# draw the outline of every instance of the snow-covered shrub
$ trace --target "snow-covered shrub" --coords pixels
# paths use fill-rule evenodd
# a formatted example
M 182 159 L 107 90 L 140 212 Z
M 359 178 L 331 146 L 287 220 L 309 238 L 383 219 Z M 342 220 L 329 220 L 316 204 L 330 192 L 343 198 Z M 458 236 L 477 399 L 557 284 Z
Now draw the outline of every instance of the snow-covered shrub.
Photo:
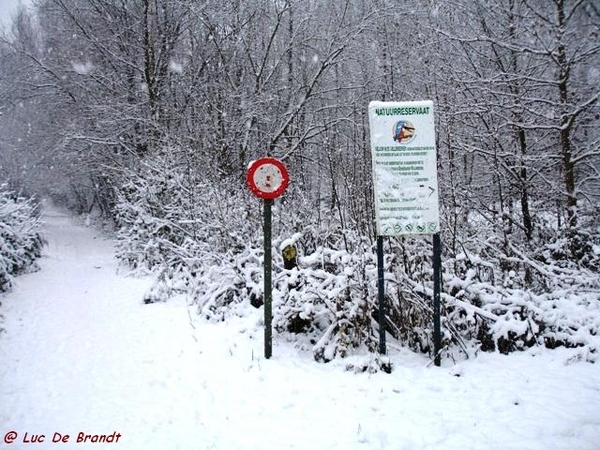
M 373 264 L 365 264 L 364 254 L 319 247 L 315 252 L 299 259 L 299 267 L 286 271 L 281 271 L 275 279 L 274 326 L 278 331 L 305 335 L 306 339 L 299 340 L 311 342 L 315 360 L 326 362 L 338 357 L 345 357 L 357 348 L 363 346 L 372 351 L 376 348 L 377 340 L 371 312 L 374 306 L 372 282 L 375 277 Z
M 447 261 L 447 265 L 459 269 L 453 273 L 447 272 L 445 276 L 445 326 L 451 333 L 451 342 L 460 344 L 467 354 L 474 350 L 509 352 L 521 350 L 534 346 L 545 346 L 551 348 L 559 346 L 588 348 L 589 352 L 588 360 L 596 360 L 600 351 L 600 318 L 600 278 L 598 271 L 562 264 L 562 258 L 549 253 L 559 247 L 547 245 L 540 248 L 534 255 L 545 255 L 536 259 L 531 258 L 511 244 L 509 256 L 498 251 L 493 258 L 464 252 Z M 510 270 L 502 271 L 503 262 L 510 263 Z
M 157 273 L 157 280 L 146 296 L 146 302 L 164 301 L 176 293 L 186 293 L 196 300 L 212 284 L 211 277 L 227 279 L 227 273 L 235 276 L 235 269 L 229 269 L 228 261 L 236 261 L 250 243 L 258 241 L 258 215 L 247 212 L 249 208 L 239 201 L 239 192 L 233 192 L 223 184 L 211 183 L 206 180 L 189 178 L 189 168 L 178 164 L 173 151 L 167 151 L 148 160 L 136 171 L 131 173 L 128 180 L 117 193 L 116 220 L 119 227 L 117 235 L 117 256 L 123 268 L 140 273 Z
M 384 251 L 386 279 L 388 279 L 386 290 L 388 298 L 387 304 L 388 308 L 386 312 L 388 319 L 387 328 L 391 334 L 405 346 L 417 352 L 433 354 L 433 253 L 431 240 L 422 238 L 407 238 L 390 239 Z M 448 337 L 444 334 L 442 337 L 445 344 Z
M 18 197 L 4 186 L 0 186 L 0 293 L 9 290 L 11 286 L 11 280 L 13 276 L 37 270 L 38 268 L 35 260 L 41 256 L 41 250 L 44 244 L 44 240 L 40 231 L 41 223 L 37 206 L 34 200 Z
M 280 255 L 274 254 L 273 279 L 273 325 L 276 330 L 303 349 L 312 351 L 316 360 L 324 362 L 351 354 L 353 350 L 363 347 L 373 351 L 377 341 L 377 326 L 373 318 L 375 268 L 372 254 L 349 253 L 345 250 L 333 250 L 324 246 L 313 247 L 314 243 L 322 240 L 308 230 L 305 235 L 297 233 L 294 238 L 307 246 L 302 250 L 314 249 L 311 254 L 300 257 L 298 267 L 287 271 L 283 267 L 283 261 Z M 248 243 L 246 247 L 229 250 L 218 258 L 204 260 L 193 277 L 188 277 L 188 294 L 198 307 L 199 314 L 209 320 L 226 320 L 230 315 L 238 313 L 238 305 L 248 304 L 261 308 L 264 300 L 262 256 L 262 246 L 259 240 Z M 370 259 L 370 264 L 365 264 L 364 258 Z
M 156 272 L 156 282 L 146 296 L 145 302 L 162 301 L 179 293 L 185 294 L 197 305 L 199 314 L 210 320 L 223 320 L 236 312 L 238 304 L 250 304 L 259 307 L 263 304 L 261 210 L 260 203 L 243 189 L 235 192 L 217 183 L 190 179 L 185 167 L 178 166 L 170 151 L 147 160 L 137 171 L 133 171 L 117 194 L 116 217 L 119 225 L 117 255 L 123 267 L 142 272 Z M 283 271 L 281 257 L 276 253 L 274 264 L 274 316 L 276 329 L 291 333 L 300 331 L 312 341 L 316 360 L 324 361 L 348 354 L 352 349 L 363 345 L 372 350 L 375 346 L 377 325 L 372 318 L 373 313 L 375 265 L 371 247 L 353 236 L 344 236 L 336 226 L 316 226 L 311 223 L 309 205 L 300 210 L 308 216 L 277 214 L 281 203 L 274 207 L 274 241 L 283 241 L 281 236 L 302 226 L 305 232 L 299 235 L 304 256 L 297 271 L 298 282 L 294 282 L 294 271 Z M 297 311 L 299 307 L 313 310 L 311 329 L 297 330 L 299 321 Z M 340 247 L 348 248 L 349 243 L 361 251 L 332 250 Z
M 133 172 L 117 194 L 116 220 L 119 227 L 117 238 L 117 257 L 124 267 L 140 271 L 151 271 L 158 268 L 167 268 L 174 253 L 180 253 L 191 243 L 193 236 L 189 236 L 186 228 L 179 225 L 189 211 L 189 201 L 182 186 L 183 176 L 176 171 L 169 168 L 168 161 L 158 159 L 144 165 L 138 173 Z
M 580 347 L 587 350 L 586 359 L 593 360 L 598 353 L 599 264 L 600 249 L 593 214 L 580 218 L 590 222 L 577 237 L 580 243 L 574 246 L 574 237 L 558 230 L 551 218 L 539 217 L 532 242 L 481 218 L 471 217 L 445 251 L 443 262 L 442 315 L 442 341 L 446 356 L 457 357 L 459 352 L 469 357 L 480 351 L 510 352 L 538 345 Z M 232 183 L 191 178 L 189 169 L 169 151 L 147 159 L 129 178 L 117 194 L 118 257 L 125 268 L 157 274 L 155 283 L 146 296 L 145 302 L 163 301 L 179 293 L 187 296 L 206 320 L 219 321 L 248 311 L 247 305 L 263 306 L 261 205 L 241 184 L 232 189 Z M 303 204 L 301 195 L 292 200 L 286 197 L 275 203 L 273 219 L 274 249 L 292 243 L 299 249 L 298 267 L 284 271 L 281 255 L 274 251 L 273 284 L 273 323 L 277 333 L 324 362 L 356 353 L 376 352 L 379 334 L 375 245 L 373 240 L 342 228 L 333 214 L 322 214 L 327 220 L 318 222 L 309 203 Z M 433 276 L 431 239 L 422 238 L 390 238 L 385 240 L 386 330 L 398 344 L 433 357 Z M 578 258 L 572 257 L 575 246 L 580 252 Z M 377 367 L 386 371 L 384 362 Z
M 237 306 L 243 303 L 247 303 L 257 307 L 263 304 L 262 271 L 262 259 L 257 250 L 248 247 L 241 251 L 233 251 L 211 260 L 206 259 L 196 274 L 190 278 L 191 282 L 187 293 L 191 300 L 197 305 L 199 314 L 206 319 L 212 321 L 224 321 L 232 314 L 236 314 Z

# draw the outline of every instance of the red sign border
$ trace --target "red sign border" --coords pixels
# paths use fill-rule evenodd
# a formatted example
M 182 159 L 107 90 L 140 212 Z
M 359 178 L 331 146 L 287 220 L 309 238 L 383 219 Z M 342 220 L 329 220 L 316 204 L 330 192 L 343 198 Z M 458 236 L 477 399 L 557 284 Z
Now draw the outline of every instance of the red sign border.
M 257 197 L 264 200 L 272 200 L 282 195 L 289 185 L 289 173 L 283 162 L 271 157 L 265 157 L 254 161 L 249 166 L 246 178 L 247 184 L 251 192 Z M 272 192 L 266 192 L 259 189 L 254 182 L 254 174 L 259 168 L 266 164 L 271 164 L 276 166 L 280 171 L 282 175 L 282 183 L 279 188 Z

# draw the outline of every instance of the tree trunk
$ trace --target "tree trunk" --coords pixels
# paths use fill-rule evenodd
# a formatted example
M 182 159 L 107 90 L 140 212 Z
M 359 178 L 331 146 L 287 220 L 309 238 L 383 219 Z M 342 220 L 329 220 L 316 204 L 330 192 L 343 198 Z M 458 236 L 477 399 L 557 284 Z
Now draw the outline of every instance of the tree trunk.
M 577 200 L 575 190 L 575 165 L 572 158 L 571 139 L 571 130 L 573 123 L 568 111 L 568 83 L 570 72 L 570 64 L 567 59 L 566 48 L 563 40 L 566 23 L 564 7 L 564 0 L 557 0 L 558 38 L 558 51 L 557 60 L 559 67 L 559 75 L 558 84 L 561 113 L 560 146 L 562 161 L 563 178 L 566 197 L 566 204 L 567 228 L 572 229 L 577 226 Z

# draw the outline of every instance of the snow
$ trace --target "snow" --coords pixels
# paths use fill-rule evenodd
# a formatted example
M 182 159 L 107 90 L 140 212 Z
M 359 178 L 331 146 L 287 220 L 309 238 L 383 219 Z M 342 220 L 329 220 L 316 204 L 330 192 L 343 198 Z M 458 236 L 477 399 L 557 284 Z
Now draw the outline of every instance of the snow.
M 82 75 L 89 75 L 94 69 L 95 68 L 92 62 L 88 61 L 84 62 L 71 62 L 72 68 L 77 74 Z
M 296 246 L 298 242 L 302 239 L 303 236 L 302 233 L 296 233 L 291 237 L 287 239 L 283 240 L 279 246 L 279 250 L 282 251 L 287 247 L 290 246 Z
M 182 74 L 184 70 L 183 64 L 180 62 L 173 60 L 172 59 L 169 63 L 169 70 L 174 73 Z
M 600 438 L 600 371 L 596 365 L 579 361 L 575 351 L 536 349 L 507 356 L 496 353 L 481 353 L 477 358 L 455 364 L 446 360 L 441 368 L 430 366 L 427 358 L 391 344 L 392 374 L 345 371 L 347 365 L 361 366 L 369 357 L 364 355 L 318 365 L 309 353 L 300 352 L 278 335 L 274 336 L 274 357 L 266 361 L 263 356 L 262 311 L 241 305 L 239 315 L 224 323 L 206 323 L 179 297 L 165 303 L 143 304 L 143 297 L 153 280 L 117 276 L 112 241 L 90 228 L 75 224 L 67 215 L 51 209 L 47 213 L 45 230 L 49 243 L 37 273 L 17 277 L 13 292 L 1 298 L 5 332 L 0 334 L 0 436 L 15 430 L 18 441 L 1 449 L 44 448 L 43 444 L 21 444 L 25 434 L 45 435 L 46 448 L 85 449 L 90 445 L 75 442 L 79 433 L 99 435 L 121 434 L 119 442 L 94 447 L 134 450 L 173 449 L 503 449 L 588 449 L 597 449 Z M 54 433 L 70 436 L 66 444 L 51 444 Z

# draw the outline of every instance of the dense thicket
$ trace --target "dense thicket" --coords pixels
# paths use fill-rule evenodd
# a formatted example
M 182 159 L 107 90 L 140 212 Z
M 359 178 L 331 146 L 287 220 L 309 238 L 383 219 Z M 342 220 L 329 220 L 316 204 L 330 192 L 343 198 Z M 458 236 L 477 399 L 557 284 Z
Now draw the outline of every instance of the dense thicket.
M 0 163 L 3 176 L 15 185 L 42 192 L 80 212 L 99 211 L 119 226 L 119 257 L 126 267 L 161 273 L 147 301 L 161 300 L 177 290 L 189 293 L 206 317 L 224 318 L 241 304 L 261 302 L 260 208 L 242 184 L 248 162 L 268 154 L 284 160 L 293 176 L 290 189 L 276 207 L 275 234 L 279 243 L 294 236 L 302 254 L 299 267 L 290 273 L 279 268 L 276 283 L 276 325 L 282 334 L 302 332 L 319 361 L 345 354 L 358 344 L 372 348 L 379 328 L 374 318 L 373 202 L 367 107 L 368 101 L 431 99 L 435 102 L 444 251 L 445 348 L 513 350 L 537 344 L 585 346 L 593 353 L 598 327 L 600 228 L 600 105 L 600 11 L 592 0 L 473 0 L 465 2 L 422 0 L 403 5 L 388 0 L 348 1 L 39 0 L 34 17 L 22 11 L 0 45 Z M 404 238 L 386 242 L 390 331 L 404 343 L 423 352 L 430 352 L 431 270 L 429 242 Z
M 41 251 L 44 241 L 40 232 L 39 208 L 34 200 L 21 197 L 10 191 L 6 185 L 0 185 L 0 293 L 8 291 L 12 285 L 12 280 L 14 276 L 36 270 L 37 266 L 35 260 L 41 256 Z

